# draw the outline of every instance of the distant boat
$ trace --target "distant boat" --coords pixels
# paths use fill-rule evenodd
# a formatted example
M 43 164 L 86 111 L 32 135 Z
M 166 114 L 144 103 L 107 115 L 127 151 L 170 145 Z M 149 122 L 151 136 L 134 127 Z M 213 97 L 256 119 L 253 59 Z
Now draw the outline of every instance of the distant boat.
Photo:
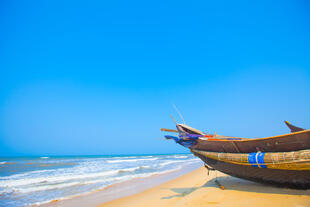
M 310 130 L 306 130 L 295 126 L 286 121 L 286 125 L 290 128 L 291 133 L 282 135 L 264 138 L 244 138 L 227 136 L 223 136 L 215 134 L 208 134 L 184 124 L 175 123 L 177 130 L 167 129 L 160 129 L 163 131 L 173 132 L 178 133 L 178 137 L 169 135 L 165 136 L 168 139 L 173 139 L 178 143 L 190 149 L 193 154 L 203 160 L 208 169 L 214 169 L 233 176 L 257 182 L 265 183 L 296 188 L 310 188 Z

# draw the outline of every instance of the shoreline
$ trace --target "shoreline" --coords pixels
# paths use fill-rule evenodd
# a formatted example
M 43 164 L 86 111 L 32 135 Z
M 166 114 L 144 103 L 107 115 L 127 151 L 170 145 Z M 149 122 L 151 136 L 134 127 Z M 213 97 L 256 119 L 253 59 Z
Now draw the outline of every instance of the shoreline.
M 174 206 L 179 207 L 202 206 L 232 207 L 230 206 L 246 207 L 250 206 L 257 207 L 273 207 L 277 206 L 286 207 L 310 207 L 310 189 L 306 190 L 300 190 L 276 187 L 253 182 L 233 177 L 217 171 L 210 171 L 209 176 L 205 167 L 198 167 L 196 164 L 196 168 L 193 166 L 172 172 L 141 178 L 137 178 L 108 186 L 103 189 L 83 195 L 75 196 L 71 198 L 47 203 L 40 205 L 34 205 L 41 207 L 72 207 L 77 206 L 118 207 L 120 206 L 129 207 L 133 206 L 138 207 L 150 206 L 151 207 L 167 207 Z M 221 189 L 216 183 L 216 179 L 226 190 Z
M 151 175 L 152 176 L 134 178 L 130 180 L 124 181 L 107 186 L 101 189 L 96 190 L 82 194 L 70 196 L 71 197 L 61 198 L 45 202 L 45 203 L 29 205 L 35 207 L 62 207 L 85 206 L 97 206 L 102 204 L 108 202 L 123 198 L 129 196 L 137 194 L 154 187 L 162 184 L 169 181 L 177 178 L 193 171 L 199 168 L 203 165 L 201 162 L 194 162 L 182 167 L 179 169 L 164 173 Z
M 98 205 L 98 207 L 132 207 L 130 206 L 141 207 L 147 206 L 154 207 L 169 207 L 173 206 L 178 207 L 206 206 L 229 207 L 233 206 L 244 207 L 252 206 L 253 207 L 273 207 L 277 206 L 286 207 L 310 207 L 310 189 L 306 190 L 300 190 L 285 188 L 281 188 L 257 183 L 233 177 L 217 171 L 210 172 L 210 175 L 207 174 L 207 170 L 203 167 L 201 168 L 169 181 L 149 189 L 137 194 L 114 200 Z M 225 190 L 221 189 L 215 182 L 216 180 L 223 186 L 225 187 Z

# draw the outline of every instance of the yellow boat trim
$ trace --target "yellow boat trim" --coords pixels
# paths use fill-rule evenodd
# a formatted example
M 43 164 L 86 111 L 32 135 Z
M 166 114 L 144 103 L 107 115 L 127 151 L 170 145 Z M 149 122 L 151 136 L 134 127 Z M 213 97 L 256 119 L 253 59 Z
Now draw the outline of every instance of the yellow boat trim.
M 297 134 L 310 133 L 310 130 L 305 130 L 303 131 L 302 131 L 286 134 L 275 136 L 270 137 L 258 138 L 244 138 L 241 140 L 215 140 L 218 141 L 231 141 L 235 142 L 246 141 L 253 141 L 257 140 L 256 141 L 260 140 L 271 139 L 283 137 L 297 135 Z M 233 138 L 235 137 L 230 137 Z M 211 139 L 210 141 L 212 141 Z

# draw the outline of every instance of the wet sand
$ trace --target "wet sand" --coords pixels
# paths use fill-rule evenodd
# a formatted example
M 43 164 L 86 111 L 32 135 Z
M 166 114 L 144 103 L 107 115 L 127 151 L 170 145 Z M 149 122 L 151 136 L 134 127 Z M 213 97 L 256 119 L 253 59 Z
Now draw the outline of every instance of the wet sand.
M 192 206 L 247 207 L 300 207 L 310 207 L 310 190 L 299 190 L 284 188 L 280 188 L 256 183 L 232 177 L 219 172 L 212 171 L 208 177 L 207 170 L 202 167 L 196 170 L 175 179 L 149 189 L 137 194 L 118 199 L 98 205 L 101 207 L 133 207 L 143 207 L 147 206 L 152 207 L 186 207 Z M 216 179 L 226 190 L 222 190 L 215 182 Z
M 184 166 L 178 170 L 177 170 L 162 174 L 157 174 L 152 176 L 141 178 L 137 178 L 108 186 L 106 188 L 87 193 L 83 195 L 78 195 L 67 198 L 60 199 L 51 201 L 44 204 L 36 205 L 32 206 L 49 207 L 74 207 L 78 206 L 93 207 L 109 201 L 136 194 L 138 194 L 144 191 L 153 187 L 177 178 L 187 173 L 189 173 L 201 167 L 203 162 L 197 162 Z

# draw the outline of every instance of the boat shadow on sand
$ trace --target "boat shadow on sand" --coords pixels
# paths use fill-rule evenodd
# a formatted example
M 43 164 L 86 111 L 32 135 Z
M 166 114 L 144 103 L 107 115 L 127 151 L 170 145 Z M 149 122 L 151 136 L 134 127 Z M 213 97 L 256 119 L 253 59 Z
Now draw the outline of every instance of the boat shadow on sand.
M 203 185 L 198 187 L 180 188 L 169 188 L 169 190 L 177 194 L 160 198 L 163 199 L 168 199 L 180 197 L 184 197 L 192 193 L 197 190 L 201 189 L 216 188 L 218 188 L 218 190 L 221 190 L 219 186 L 216 184 L 216 180 L 221 186 L 225 186 L 225 191 L 233 190 L 231 191 L 240 191 L 258 193 L 271 194 L 275 194 L 298 195 L 303 195 L 310 196 L 310 189 L 306 190 L 301 190 L 288 188 L 284 188 L 273 186 L 266 184 L 262 184 L 253 182 L 246 180 L 241 179 L 230 176 L 222 176 L 220 177 L 214 178 L 209 180 Z

